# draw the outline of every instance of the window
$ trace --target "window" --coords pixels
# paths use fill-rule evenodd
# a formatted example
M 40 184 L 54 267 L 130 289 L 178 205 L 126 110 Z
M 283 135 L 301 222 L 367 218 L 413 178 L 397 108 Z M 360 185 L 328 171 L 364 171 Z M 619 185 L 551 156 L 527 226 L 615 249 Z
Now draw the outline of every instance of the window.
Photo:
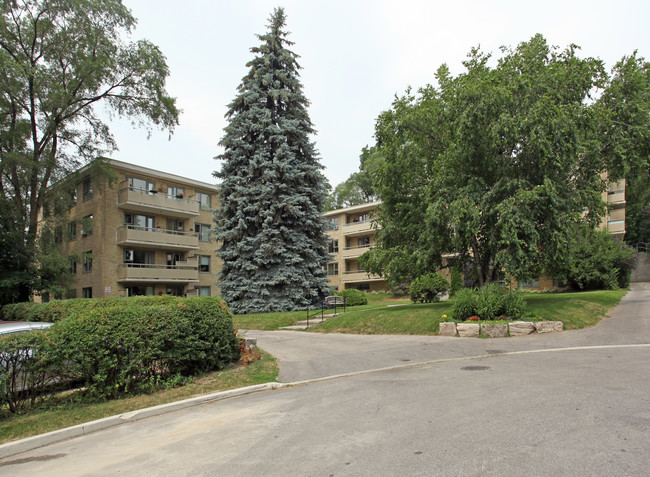
M 324 219 L 325 227 L 325 231 L 327 231 L 338 230 L 339 226 L 339 219 L 338 217 L 335 217 L 331 218 L 326 218 Z
M 199 255 L 199 272 L 205 273 L 209 273 L 210 271 L 210 256 L 204 255 Z
M 198 233 L 199 237 L 199 241 L 203 241 L 206 242 L 210 241 L 210 226 L 206 224 L 195 223 L 195 232 Z
M 338 262 L 327 263 L 327 275 L 330 276 L 337 276 L 339 272 L 338 271 Z
M 335 240 L 330 240 L 329 244 L 328 245 L 328 253 L 332 254 L 337 253 L 338 253 L 339 249 L 339 242 L 336 238 Z
M 92 199 L 93 195 L 93 187 L 92 182 L 90 178 L 86 178 L 83 182 L 82 184 L 83 188 L 83 200 L 84 202 L 89 200 Z
M 179 232 L 184 232 L 185 228 L 185 222 L 184 220 L 172 219 L 167 219 L 166 227 L 168 231 Z
M 126 287 L 127 296 L 154 296 L 154 286 L 132 286 L 130 287 Z
M 155 189 L 155 184 L 147 180 L 133 177 L 126 177 L 129 181 L 129 185 L 131 190 L 136 192 L 143 193 L 152 194 L 157 192 Z
M 81 230 L 81 234 L 82 238 L 84 238 L 90 235 L 92 235 L 93 229 L 93 215 L 91 214 L 89 215 L 84 217 L 81 224 L 82 225 Z
M 520 281 L 519 283 L 519 287 L 522 288 L 539 288 L 540 286 L 540 281 L 538 277 L 537 279 L 533 279 L 528 281 Z
M 201 287 L 195 287 L 195 288 L 198 292 L 198 296 L 207 297 L 211 296 L 211 291 L 209 286 L 203 286 Z
M 365 214 L 361 214 L 353 215 L 347 217 L 347 223 L 357 223 L 366 222 L 370 221 L 370 214 L 366 213 Z
M 63 230 L 61 226 L 56 226 L 54 232 L 54 242 L 57 244 L 61 244 L 63 240 Z
M 87 287 L 82 289 L 82 298 L 92 298 L 92 287 Z
M 77 222 L 73 221 L 69 223 L 68 233 L 69 237 L 69 240 L 74 240 L 76 239 L 77 231 Z
M 185 256 L 181 253 L 167 253 L 166 256 L 166 263 L 167 267 L 176 266 L 177 262 L 183 261 Z M 182 293 L 181 295 L 178 296 L 182 296 Z
M 185 197 L 185 190 L 183 187 L 171 186 L 167 186 L 167 194 L 168 196 L 173 198 L 174 197 L 178 199 L 181 199 Z
M 71 204 L 73 206 L 77 205 L 77 190 L 78 189 L 74 188 L 69 193 Z
M 124 222 L 127 227 L 136 229 L 141 230 L 153 231 L 154 223 L 154 217 L 131 213 L 124 213 Z
M 133 250 L 125 250 L 124 257 L 124 263 L 132 263 L 142 265 L 153 265 L 155 262 L 155 254 L 153 251 Z
M 370 239 L 369 237 L 365 237 L 363 238 L 359 238 L 357 244 L 358 247 L 361 248 L 369 247 L 370 243 Z
M 68 259 L 70 264 L 70 273 L 72 274 L 76 274 L 77 270 L 77 264 L 76 259 L 74 256 L 70 256 Z
M 84 253 L 83 258 L 83 271 L 84 273 L 88 273 L 92 271 L 92 251 L 88 251 Z
M 197 199 L 199 202 L 201 211 L 202 210 L 211 210 L 211 195 L 206 193 L 201 192 L 197 192 Z

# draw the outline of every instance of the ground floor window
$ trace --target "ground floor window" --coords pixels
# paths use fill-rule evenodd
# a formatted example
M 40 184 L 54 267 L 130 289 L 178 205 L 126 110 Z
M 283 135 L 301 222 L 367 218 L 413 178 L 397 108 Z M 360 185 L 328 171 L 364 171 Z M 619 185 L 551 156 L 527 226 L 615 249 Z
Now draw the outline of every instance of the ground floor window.
M 150 296 L 154 295 L 154 286 L 132 286 L 127 288 L 126 286 L 127 296 Z
M 168 287 L 166 290 L 166 294 L 174 296 L 178 296 L 180 297 L 184 296 L 184 289 L 181 285 L 181 287 Z
M 203 286 L 199 287 L 196 287 L 196 288 L 198 292 L 198 296 L 211 296 L 211 287 L 207 286 Z
M 92 287 L 84 287 L 86 288 L 82 288 L 82 298 L 92 298 Z

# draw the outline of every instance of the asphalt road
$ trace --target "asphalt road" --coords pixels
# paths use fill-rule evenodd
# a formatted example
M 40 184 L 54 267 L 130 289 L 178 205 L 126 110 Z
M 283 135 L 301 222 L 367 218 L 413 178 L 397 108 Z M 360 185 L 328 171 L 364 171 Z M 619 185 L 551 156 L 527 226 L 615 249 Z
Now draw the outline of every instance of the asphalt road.
M 209 403 L 101 431 L 0 460 L 0 475 L 172 475 L 296 475 L 331 476 L 402 475 L 563 475 L 649 475 L 650 469 L 650 284 L 636 284 L 617 309 L 597 327 L 586 330 L 506 339 L 468 339 L 436 337 L 327 335 L 296 332 L 248 332 L 258 337 L 258 344 L 280 358 L 281 381 L 306 381 L 291 387 Z

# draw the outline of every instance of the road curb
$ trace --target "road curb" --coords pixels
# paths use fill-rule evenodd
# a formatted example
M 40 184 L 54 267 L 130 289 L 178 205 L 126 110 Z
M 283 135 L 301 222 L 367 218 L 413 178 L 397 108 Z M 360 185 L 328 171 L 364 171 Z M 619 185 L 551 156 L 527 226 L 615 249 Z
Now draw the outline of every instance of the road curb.
M 270 382 L 231 390 L 212 393 L 194 397 L 179 401 L 133 411 L 93 421 L 4 444 L 0 445 L 0 459 L 12 456 L 55 443 L 70 439 L 119 425 L 199 405 L 253 393 L 273 390 L 289 386 L 287 383 Z

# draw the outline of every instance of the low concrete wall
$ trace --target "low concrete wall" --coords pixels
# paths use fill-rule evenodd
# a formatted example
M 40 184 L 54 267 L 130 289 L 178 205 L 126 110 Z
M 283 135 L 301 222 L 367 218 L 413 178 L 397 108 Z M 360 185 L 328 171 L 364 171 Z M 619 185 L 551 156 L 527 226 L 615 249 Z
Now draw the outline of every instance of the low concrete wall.
M 543 333 L 563 331 L 563 323 L 559 321 L 544 321 L 536 322 L 515 321 L 503 323 L 491 323 L 469 322 L 462 323 L 448 322 L 440 323 L 439 330 L 439 336 L 477 337 L 481 335 L 493 338 L 512 336 L 521 336 L 536 333 Z

